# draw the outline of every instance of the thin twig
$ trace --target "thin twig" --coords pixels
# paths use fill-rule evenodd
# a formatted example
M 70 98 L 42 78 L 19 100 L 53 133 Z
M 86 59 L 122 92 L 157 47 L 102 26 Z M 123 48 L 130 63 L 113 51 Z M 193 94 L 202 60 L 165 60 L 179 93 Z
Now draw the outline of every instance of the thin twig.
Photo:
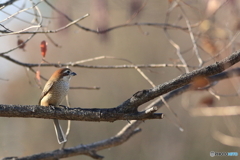
M 170 44 L 176 49 L 176 53 L 178 57 L 182 63 L 184 66 L 185 64 L 185 69 L 186 73 L 189 73 L 189 67 L 188 69 L 187 64 L 185 60 L 182 56 L 180 50 L 180 46 L 171 39 L 170 34 L 169 36 L 167 29 L 169 28 L 165 27 L 164 28 L 164 32 Z M 174 1 L 174 3 L 172 5 L 168 10 L 166 14 L 165 24 L 166 23 L 168 22 L 170 12 L 177 6 L 176 3 L 178 3 Z
M 0 53 L 0 57 L 4 58 L 18 65 L 31 68 L 32 67 L 40 67 L 38 66 L 45 67 L 65 67 L 67 66 L 84 68 L 95 69 L 134 69 L 135 67 L 142 68 L 159 68 L 172 67 L 185 68 L 186 66 L 186 65 L 182 64 L 138 64 L 132 65 L 134 64 L 126 65 L 128 64 L 118 65 L 85 65 L 79 64 L 87 61 L 82 62 L 84 61 L 71 62 L 65 63 L 40 63 L 42 64 L 34 63 L 27 63 L 21 62 L 17 60 L 10 57 L 11 56 L 4 55 Z M 188 65 L 187 66 L 188 67 L 192 67 Z
M 88 14 L 84 15 L 84 16 L 77 19 L 73 21 L 62 27 L 55 30 L 40 31 L 36 32 L 28 32 L 31 33 L 56 33 L 65 29 L 85 18 L 89 16 L 89 14 Z M 27 32 L 23 32 L 32 28 L 40 28 L 41 26 L 42 25 L 37 25 L 35 26 L 31 26 L 24 29 L 17 31 L 5 33 L 5 34 L 1 36 L 6 36 L 14 34 L 22 34 Z
M 196 43 L 196 41 L 193 34 L 192 27 L 191 27 L 189 19 L 188 19 L 184 10 L 178 2 L 178 5 L 180 8 L 183 14 L 184 19 L 185 19 L 189 32 L 190 37 L 193 45 L 193 49 L 197 58 L 199 62 L 199 67 L 202 67 L 203 63 L 203 61 L 199 54 L 198 49 Z
M 44 0 L 39 1 L 38 3 L 35 3 L 37 4 L 28 8 L 23 9 L 15 13 L 1 21 L 0 22 L 0 23 L 4 23 L 3 22 L 8 20 L 13 17 L 16 16 L 16 15 L 26 11 L 27 10 L 32 9 L 42 2 Z
M 58 17 L 54 17 L 42 16 L 42 18 L 47 19 L 58 19 Z M 24 12 L 31 15 L 36 15 L 30 12 L 26 11 Z M 16 5 L 12 4 L 12 6 L 17 7 L 15 8 L 22 9 Z M 39 17 L 38 15 L 37 17 Z

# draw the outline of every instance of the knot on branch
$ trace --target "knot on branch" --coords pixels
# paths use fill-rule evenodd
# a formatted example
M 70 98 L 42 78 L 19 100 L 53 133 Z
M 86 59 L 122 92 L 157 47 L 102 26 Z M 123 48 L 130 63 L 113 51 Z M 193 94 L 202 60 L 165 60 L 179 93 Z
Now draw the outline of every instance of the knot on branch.
M 134 94 L 133 93 L 133 97 L 138 98 L 140 98 L 148 93 L 148 90 L 141 90 L 143 91 L 139 91 Z

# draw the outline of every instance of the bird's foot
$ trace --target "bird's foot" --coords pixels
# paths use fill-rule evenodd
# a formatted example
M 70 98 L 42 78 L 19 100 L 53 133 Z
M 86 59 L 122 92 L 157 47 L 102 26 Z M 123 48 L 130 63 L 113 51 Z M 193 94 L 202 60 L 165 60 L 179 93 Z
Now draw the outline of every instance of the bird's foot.
M 66 110 L 68 110 L 69 107 L 68 107 L 64 105 L 60 105 L 58 106 L 62 107 Z
M 51 105 L 50 104 L 50 108 L 53 110 L 55 110 L 55 106 Z

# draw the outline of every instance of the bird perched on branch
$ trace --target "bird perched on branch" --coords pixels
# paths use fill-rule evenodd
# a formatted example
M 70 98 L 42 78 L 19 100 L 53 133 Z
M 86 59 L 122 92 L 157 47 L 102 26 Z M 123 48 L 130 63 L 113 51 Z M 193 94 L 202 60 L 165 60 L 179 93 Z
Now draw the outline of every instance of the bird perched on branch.
M 45 85 L 41 95 L 41 97 L 39 101 L 39 105 L 44 106 L 49 106 L 58 107 L 66 96 L 69 89 L 69 82 L 71 78 L 71 77 L 76 75 L 76 73 L 71 71 L 69 68 L 62 68 L 55 71 Z M 66 137 L 57 119 L 54 119 L 54 126 L 59 144 L 63 143 L 67 141 Z

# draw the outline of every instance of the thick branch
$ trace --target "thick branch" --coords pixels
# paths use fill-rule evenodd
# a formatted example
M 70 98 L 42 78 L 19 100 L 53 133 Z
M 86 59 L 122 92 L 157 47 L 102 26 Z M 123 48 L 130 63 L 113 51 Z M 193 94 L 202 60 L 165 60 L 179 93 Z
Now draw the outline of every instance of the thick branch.
M 57 107 L 54 109 L 51 107 L 47 107 L 35 105 L 6 105 L 0 104 L 0 116 L 3 117 L 15 117 L 36 118 L 54 119 L 67 120 L 88 121 L 108 121 L 112 122 L 118 120 L 136 120 L 157 119 L 162 119 L 164 114 L 160 113 L 155 113 L 153 114 L 149 112 L 133 112 L 125 113 L 116 108 L 106 109 L 95 108 L 91 109 L 71 108 Z
M 157 97 L 167 93 L 178 88 L 188 84 L 193 81 L 193 79 L 200 76 L 207 77 L 220 73 L 226 69 L 240 61 L 240 51 L 237 51 L 233 53 L 228 57 L 219 62 L 217 62 L 209 66 L 198 69 L 186 74 L 183 74 L 176 78 L 168 82 L 166 82 L 151 89 L 138 92 L 135 94 L 129 99 L 117 107 L 118 109 L 119 107 L 121 112 L 127 112 L 137 110 L 138 107 L 143 104 Z
M 218 81 L 221 80 L 222 80 L 236 76 L 240 76 L 240 68 L 236 68 L 229 70 L 209 77 L 208 78 L 209 83 L 213 83 Z M 170 92 L 164 96 L 164 100 L 167 101 L 168 101 L 173 98 L 177 96 L 182 94 L 183 93 L 188 91 L 191 90 L 195 89 L 193 85 L 191 84 L 187 84 L 189 85 L 186 85 Z M 150 107 L 155 106 L 156 108 L 156 105 L 158 109 L 164 105 L 164 102 L 160 99 L 158 99 L 149 106 Z

